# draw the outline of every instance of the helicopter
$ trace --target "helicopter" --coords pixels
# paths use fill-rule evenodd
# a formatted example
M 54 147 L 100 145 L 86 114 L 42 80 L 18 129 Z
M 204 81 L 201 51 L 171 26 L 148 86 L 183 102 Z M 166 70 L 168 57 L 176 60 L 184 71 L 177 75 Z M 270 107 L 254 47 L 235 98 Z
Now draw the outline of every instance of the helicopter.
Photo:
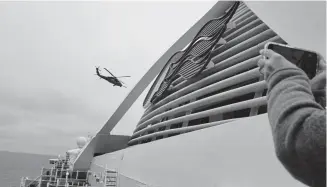
M 125 87 L 125 88 L 127 87 L 122 84 L 126 84 L 117 78 L 129 77 L 131 76 L 123 76 L 117 77 L 112 74 L 108 69 L 104 68 L 111 76 L 104 76 L 100 74 L 101 69 L 98 69 L 101 67 L 96 67 L 96 74 L 100 79 L 104 79 L 106 80 L 114 86 Z

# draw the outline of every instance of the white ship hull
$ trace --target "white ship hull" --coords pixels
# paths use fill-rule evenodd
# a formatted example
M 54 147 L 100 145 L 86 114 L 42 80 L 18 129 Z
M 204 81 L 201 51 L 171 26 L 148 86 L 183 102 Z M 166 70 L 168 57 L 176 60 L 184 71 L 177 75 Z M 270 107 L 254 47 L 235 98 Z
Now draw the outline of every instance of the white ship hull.
M 272 136 L 268 122 L 267 115 L 263 114 L 214 127 L 200 130 L 173 137 L 135 146 L 93 158 L 90 169 L 96 173 L 104 172 L 102 166 L 106 166 L 112 169 L 118 169 L 119 176 L 118 181 L 119 186 L 124 187 L 144 186 L 163 187 L 249 187 L 304 187 L 304 185 L 294 179 L 283 167 L 276 157 L 274 151 Z M 103 185 L 90 179 L 92 186 L 99 186 Z

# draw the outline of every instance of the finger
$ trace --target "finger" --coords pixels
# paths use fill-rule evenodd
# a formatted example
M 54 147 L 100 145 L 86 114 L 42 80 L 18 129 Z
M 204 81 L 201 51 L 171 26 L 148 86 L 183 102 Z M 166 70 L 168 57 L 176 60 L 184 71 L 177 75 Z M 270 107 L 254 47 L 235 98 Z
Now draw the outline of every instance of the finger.
M 263 73 L 262 73 L 264 77 L 265 80 L 269 79 L 268 78 L 268 74 L 266 69 L 267 68 L 263 69 Z
M 266 60 L 264 59 L 259 59 L 257 63 L 257 64 L 260 68 L 264 67 L 264 66 L 266 62 Z
M 258 69 L 260 70 L 258 70 L 261 75 L 264 75 L 263 71 L 264 69 L 264 67 L 260 68 Z
M 259 72 L 262 74 L 263 74 L 263 71 L 262 71 L 264 68 L 265 64 L 265 60 L 263 59 L 259 59 L 257 64 L 259 68 Z
M 326 71 L 326 62 L 323 56 L 318 52 L 316 52 L 317 56 L 318 64 L 317 74 L 322 73 L 320 72 Z
M 326 63 L 322 57 L 319 62 L 319 69 L 324 70 L 326 69 Z
M 311 80 L 310 79 L 311 89 L 314 90 L 320 90 L 326 88 L 326 72 L 323 72 L 317 75 Z
M 261 55 L 265 57 L 264 53 L 264 49 L 262 49 L 259 51 L 260 55 Z
M 265 57 L 268 58 L 270 58 L 275 55 L 277 55 L 279 54 L 273 51 L 274 50 L 266 49 L 262 49 L 261 51 L 260 49 L 260 54 Z
M 264 59 L 267 59 L 269 57 L 265 54 L 267 54 L 266 50 L 267 51 L 266 49 L 263 49 L 259 51 L 259 52 Z
M 323 56 L 320 54 L 322 53 L 316 52 L 318 59 L 318 61 L 324 61 L 322 62 L 326 63 Z

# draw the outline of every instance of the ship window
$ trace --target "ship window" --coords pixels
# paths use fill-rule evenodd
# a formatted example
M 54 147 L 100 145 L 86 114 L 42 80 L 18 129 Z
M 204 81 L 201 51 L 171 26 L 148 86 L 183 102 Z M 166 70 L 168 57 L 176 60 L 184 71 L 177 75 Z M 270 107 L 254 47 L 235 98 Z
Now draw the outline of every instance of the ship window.
M 133 142 L 132 144 L 131 142 L 129 146 L 133 146 L 138 144 L 138 142 Z M 94 155 L 94 157 L 95 157 L 95 156 Z
M 155 132 L 154 130 L 150 130 L 149 132 L 148 130 L 148 134 L 151 134 Z
M 156 139 L 156 140 L 163 139 L 163 135 L 159 135 L 161 136 L 157 136 Z
M 244 109 L 231 112 L 225 113 L 223 115 L 223 120 L 231 119 L 235 118 L 248 117 L 250 114 L 251 109 L 249 107 L 248 109 Z
M 151 139 L 153 138 L 148 138 L 144 140 L 143 139 L 141 143 L 146 143 L 151 142 Z
M 144 127 L 140 127 L 139 131 L 146 128 L 147 127 L 149 126 L 142 126 Z M 150 125 L 152 125 L 151 123 Z
M 185 116 L 186 114 L 186 112 L 180 112 L 176 114 L 175 113 L 174 118 L 177 118 L 182 116 Z
M 224 91 L 223 89 L 221 90 L 215 91 L 204 95 L 197 98 L 195 99 L 197 100 L 201 100 L 201 99 L 215 95 Z
M 209 117 L 203 117 L 205 118 L 201 118 L 189 121 L 188 126 L 192 126 L 202 124 L 208 123 L 209 121 Z
M 144 136 L 148 133 L 144 132 L 143 133 L 142 132 L 140 136 Z
M 183 124 L 182 122 L 180 123 L 172 124 L 170 128 L 171 129 L 181 128 Z
M 265 89 L 262 95 L 262 96 L 266 96 L 267 94 L 267 89 Z
M 166 121 L 170 118 L 167 117 L 163 117 L 161 121 L 161 122 Z
M 264 106 L 260 106 L 258 111 L 258 115 L 261 114 L 267 113 L 267 105 L 262 105 Z
M 179 106 L 182 106 L 187 104 L 191 102 L 189 101 L 179 104 Z
M 164 126 L 160 127 L 159 126 L 158 131 L 163 131 L 167 128 Z
M 141 134 L 140 134 L 135 137 L 137 138 L 142 136 L 142 134 Z
M 171 134 L 170 134 L 166 137 L 170 137 L 175 136 L 181 134 L 179 133 L 173 133 Z

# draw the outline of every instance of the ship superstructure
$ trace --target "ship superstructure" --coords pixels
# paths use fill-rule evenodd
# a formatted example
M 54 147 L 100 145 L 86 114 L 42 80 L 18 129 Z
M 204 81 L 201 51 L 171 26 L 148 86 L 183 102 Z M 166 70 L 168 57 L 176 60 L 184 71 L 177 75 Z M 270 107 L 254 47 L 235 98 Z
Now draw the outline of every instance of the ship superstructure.
M 21 179 L 21 187 L 58 187 L 79 186 L 85 186 L 89 183 L 87 182 L 88 172 L 86 171 L 73 171 L 69 170 L 69 156 L 67 153 L 66 158 L 64 158 L 52 159 L 48 161 L 54 166 L 50 168 L 42 168 L 41 173 L 41 175 L 35 179 L 29 179 L 25 177 Z
M 275 155 L 267 114 L 266 103 L 267 86 L 258 70 L 257 62 L 260 57 L 259 52 L 267 42 L 275 42 L 303 47 L 308 46 L 321 53 L 327 48 L 322 48 L 324 42 L 319 39 L 325 37 L 317 28 L 310 28 L 325 22 L 326 9 L 320 7 L 326 3 L 311 2 L 252 2 L 220 1 L 189 30 L 159 59 L 134 88 L 100 131 L 83 149 L 74 163 L 74 172 L 84 172 L 90 186 L 119 186 L 123 187 L 136 186 L 148 187 L 213 186 L 249 186 L 254 187 L 295 186 L 299 187 L 304 186 L 292 178 L 278 161 Z M 145 111 L 131 137 L 113 135 L 109 133 L 146 87 L 156 77 L 143 103 Z M 304 28 L 296 24 L 295 19 L 309 19 Z M 306 42 L 305 37 L 310 37 L 310 42 Z M 276 19 L 282 15 L 285 19 Z
M 157 90 L 151 90 L 151 92 L 155 92 L 152 97 L 148 96 L 144 104 L 151 103 L 138 124 L 128 145 L 134 145 L 153 141 L 200 129 L 222 124 L 242 118 L 262 114 L 266 112 L 266 84 L 261 78 L 256 64 L 259 58 L 259 51 L 267 41 L 272 41 L 282 43 L 286 43 L 271 29 L 256 16 L 245 4 L 241 3 L 234 12 L 228 12 L 226 16 L 230 16 L 231 18 L 226 25 L 226 31 L 218 38 L 227 42 L 219 45 L 215 41 L 215 47 L 207 52 L 210 58 L 203 67 L 198 68 L 200 62 L 195 61 L 189 65 L 186 57 L 194 50 L 198 50 L 196 44 L 202 45 L 200 41 L 190 48 L 192 49 L 177 52 L 175 55 L 182 53 L 180 59 L 172 57 L 172 61 L 168 61 L 166 75 Z M 201 30 L 211 30 L 212 24 L 217 19 L 211 19 Z M 211 34 L 203 35 L 204 42 Z M 192 42 L 199 40 L 196 36 Z M 180 65 L 179 69 L 175 68 L 176 64 Z M 218 18 L 216 22 L 221 22 Z M 169 88 L 164 87 L 169 84 Z M 197 56 L 195 58 L 202 58 Z

